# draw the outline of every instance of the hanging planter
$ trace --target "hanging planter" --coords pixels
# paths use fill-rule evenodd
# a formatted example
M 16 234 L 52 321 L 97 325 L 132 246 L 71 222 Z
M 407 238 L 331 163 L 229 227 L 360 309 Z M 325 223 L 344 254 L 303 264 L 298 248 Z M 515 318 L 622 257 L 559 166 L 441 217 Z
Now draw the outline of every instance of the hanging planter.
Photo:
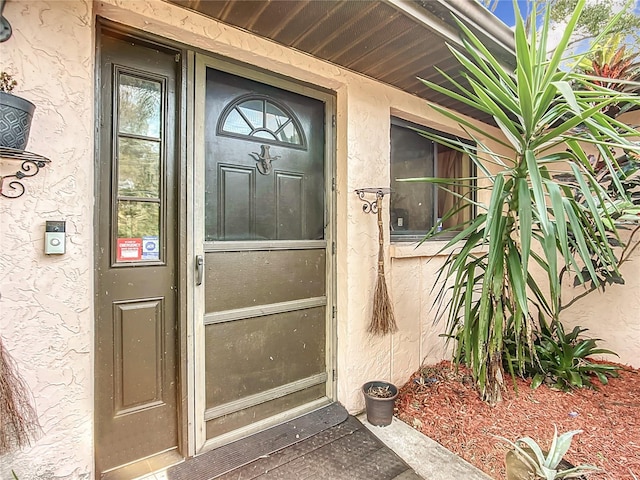
M 22 151 L 26 148 L 28 142 L 31 122 L 35 108 L 35 105 L 29 101 L 15 95 L 11 93 L 17 83 L 10 75 L 5 72 L 0 72 L 0 146 Z

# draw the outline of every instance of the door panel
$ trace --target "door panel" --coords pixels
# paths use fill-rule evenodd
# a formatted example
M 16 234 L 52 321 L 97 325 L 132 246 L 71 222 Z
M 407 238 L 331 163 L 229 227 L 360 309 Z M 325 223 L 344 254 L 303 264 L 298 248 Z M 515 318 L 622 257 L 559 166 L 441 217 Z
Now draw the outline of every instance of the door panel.
M 103 34 L 100 38 L 100 153 L 97 174 L 96 290 L 95 427 L 96 469 L 101 474 L 144 458 L 177 450 L 178 438 L 176 345 L 177 341 L 176 284 L 176 172 L 175 165 L 176 63 L 175 54 L 141 46 Z
M 115 317 L 114 322 L 114 385 L 115 415 L 119 416 L 136 412 L 158 405 L 162 402 L 162 357 L 164 332 L 163 311 L 163 298 L 129 302 L 114 302 Z
M 207 253 L 205 257 L 206 270 L 205 283 L 213 288 L 206 288 L 205 307 L 208 313 L 304 299 L 311 298 L 324 297 L 326 292 L 325 250 L 316 248 L 301 250 L 277 250 L 273 251 L 263 250 L 236 252 L 223 252 Z M 247 295 L 240 294 L 246 291 Z
M 253 424 L 327 398 L 327 262 L 325 228 L 325 105 L 321 101 L 210 68 L 200 69 L 204 103 L 204 208 L 203 249 L 205 256 L 203 331 L 204 335 L 204 416 L 207 440 L 247 428 Z
M 326 387 L 324 384 L 319 384 L 300 391 L 259 404 L 259 405 L 248 407 L 236 412 L 219 416 L 207 421 L 206 426 L 206 436 L 210 439 L 239 430 L 249 425 L 266 420 L 273 416 L 295 409 L 295 408 L 312 402 L 324 396 Z
M 252 395 L 313 376 L 323 374 L 325 366 L 325 314 L 324 307 L 317 307 L 298 312 L 289 312 L 214 324 L 206 326 L 206 367 L 211 373 L 208 379 L 206 396 L 208 409 Z

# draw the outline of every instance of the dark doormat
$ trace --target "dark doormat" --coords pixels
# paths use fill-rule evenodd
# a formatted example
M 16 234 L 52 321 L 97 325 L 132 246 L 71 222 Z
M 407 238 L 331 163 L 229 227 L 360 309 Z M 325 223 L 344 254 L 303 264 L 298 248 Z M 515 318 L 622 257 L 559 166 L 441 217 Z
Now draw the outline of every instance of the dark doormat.
M 343 422 L 348 418 L 348 413 L 340 404 L 334 403 L 308 414 L 215 449 L 186 461 L 171 468 L 167 471 L 168 480 L 206 480 L 216 478 L 224 473 L 251 462 L 260 457 L 265 456 L 311 437 L 320 432 Z
M 354 417 L 348 415 L 345 409 L 336 403 L 318 411 L 201 455 L 169 469 L 166 476 L 170 480 L 209 480 L 213 479 L 230 480 L 270 479 L 295 480 L 313 479 L 340 480 L 417 480 L 421 478 L 399 457 L 381 442 Z

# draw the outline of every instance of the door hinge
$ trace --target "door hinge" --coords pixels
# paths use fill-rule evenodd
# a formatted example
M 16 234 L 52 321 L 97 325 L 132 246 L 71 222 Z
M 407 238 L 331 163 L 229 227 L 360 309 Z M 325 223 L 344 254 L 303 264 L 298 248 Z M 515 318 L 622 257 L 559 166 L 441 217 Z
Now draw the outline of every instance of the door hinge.
M 178 63 L 181 61 L 181 55 L 180 53 L 176 53 L 175 56 L 175 62 Z
M 332 372 L 332 381 L 336 382 L 337 372 L 336 374 L 336 369 L 333 369 Z
M 334 242 L 332 242 L 332 254 L 335 255 L 336 253 L 336 243 Z
M 334 115 L 332 115 L 332 127 L 336 127 L 336 116 Z
M 337 310 L 335 305 L 333 306 L 332 307 L 332 319 L 335 319 L 336 317 L 336 312 Z
M 336 180 L 334 176 L 332 179 L 331 187 L 332 191 L 336 191 Z

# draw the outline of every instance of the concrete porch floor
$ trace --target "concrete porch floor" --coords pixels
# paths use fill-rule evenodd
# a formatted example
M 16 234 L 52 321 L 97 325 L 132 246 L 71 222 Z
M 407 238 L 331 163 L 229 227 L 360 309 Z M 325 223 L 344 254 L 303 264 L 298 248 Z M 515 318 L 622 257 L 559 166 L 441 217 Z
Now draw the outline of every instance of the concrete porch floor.
M 368 423 L 364 413 L 356 417 L 350 416 L 343 422 L 299 442 L 258 458 L 247 464 L 220 475 L 209 475 L 198 472 L 176 475 L 169 469 L 141 477 L 136 480 L 209 480 L 213 479 L 228 480 L 306 479 L 347 480 L 367 479 L 378 480 L 492 480 L 487 475 L 395 417 L 388 427 L 377 427 Z

